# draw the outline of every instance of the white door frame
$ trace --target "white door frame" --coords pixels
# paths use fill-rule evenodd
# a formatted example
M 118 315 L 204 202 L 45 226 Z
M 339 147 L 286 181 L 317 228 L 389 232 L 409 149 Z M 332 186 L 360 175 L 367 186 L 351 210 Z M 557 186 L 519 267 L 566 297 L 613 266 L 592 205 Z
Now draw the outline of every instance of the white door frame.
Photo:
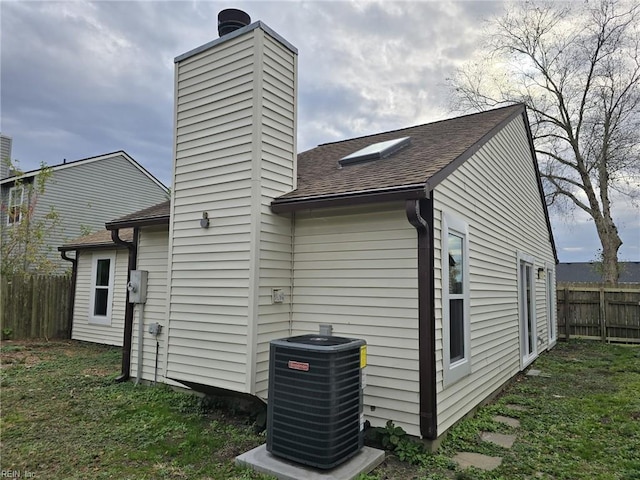
M 518 251 L 517 260 L 518 282 L 518 309 L 520 340 L 520 349 L 521 369 L 523 369 L 535 360 L 538 354 L 537 343 L 536 299 L 534 270 L 535 260 L 533 256 Z

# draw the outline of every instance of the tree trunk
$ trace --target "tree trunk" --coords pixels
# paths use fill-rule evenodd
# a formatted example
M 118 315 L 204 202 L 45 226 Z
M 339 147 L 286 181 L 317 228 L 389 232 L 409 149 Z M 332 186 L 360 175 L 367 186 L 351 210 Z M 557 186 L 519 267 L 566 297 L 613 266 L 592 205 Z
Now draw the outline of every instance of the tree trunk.
M 598 233 L 602 246 L 602 277 L 604 282 L 609 285 L 617 285 L 619 276 L 618 251 L 622 243 L 613 219 L 609 218 L 601 218 L 600 221 L 596 221 L 596 225 Z

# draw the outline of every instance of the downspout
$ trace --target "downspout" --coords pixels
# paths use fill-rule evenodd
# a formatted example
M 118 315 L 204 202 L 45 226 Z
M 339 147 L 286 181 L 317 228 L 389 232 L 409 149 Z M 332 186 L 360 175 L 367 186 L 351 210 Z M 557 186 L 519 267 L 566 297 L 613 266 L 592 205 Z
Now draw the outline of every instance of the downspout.
M 73 326 L 73 321 L 75 301 L 76 286 L 77 272 L 77 263 L 80 252 L 76 249 L 76 257 L 74 258 L 68 256 L 66 250 L 61 250 L 61 258 L 72 263 L 72 268 L 71 283 L 69 305 L 69 316 L 68 320 L 69 330 L 69 338 L 71 338 Z
M 436 382 L 435 341 L 434 259 L 433 230 L 433 203 L 432 198 L 406 201 L 406 212 L 409 222 L 416 228 L 418 237 L 418 331 L 419 353 L 419 404 L 420 432 L 422 437 L 429 440 L 437 440 Z
M 116 378 L 116 382 L 122 382 L 127 381 L 130 377 L 131 351 L 134 311 L 134 304 L 129 302 L 129 292 L 127 288 L 126 299 L 125 318 L 123 344 L 121 375 Z M 131 270 L 135 270 L 137 265 L 137 249 L 139 232 L 138 228 L 133 228 L 133 242 L 128 242 L 119 238 L 119 229 L 111 230 L 111 237 L 114 243 L 126 247 L 129 253 L 128 258 L 127 285 L 130 280 L 130 274 Z

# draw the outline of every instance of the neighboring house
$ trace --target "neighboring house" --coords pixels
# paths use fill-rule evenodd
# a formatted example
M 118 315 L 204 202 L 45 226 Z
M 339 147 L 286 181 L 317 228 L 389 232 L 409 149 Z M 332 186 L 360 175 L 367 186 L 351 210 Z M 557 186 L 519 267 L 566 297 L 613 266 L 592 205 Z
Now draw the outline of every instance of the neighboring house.
M 102 230 L 106 221 L 158 203 L 167 199 L 168 191 L 164 185 L 125 152 L 117 152 L 51 166 L 51 176 L 47 182 L 45 192 L 35 198 L 30 198 L 28 185 L 33 183 L 40 170 L 29 171 L 19 177 L 23 185 L 16 185 L 16 177 L 12 175 L 0 180 L 2 208 L 0 218 L 4 240 L 11 228 L 22 220 L 18 213 L 21 205 L 34 204 L 34 218 L 43 217 L 54 207 L 59 216 L 59 225 L 49 233 L 45 247 L 47 256 L 57 263 L 60 272 L 68 268 L 68 264 L 61 259 L 57 252 L 57 247 L 74 238 L 78 237 L 86 230 L 93 231 Z M 12 173 L 3 171 L 7 176 Z
M 603 283 L 602 275 L 598 268 L 597 264 L 592 262 L 575 262 L 571 263 L 559 263 L 557 266 L 557 283 Z M 640 262 L 619 262 L 620 270 L 620 275 L 618 281 L 619 284 L 640 284 Z
M 3 134 L 0 134 L 0 180 L 10 175 L 10 167 L 12 144 L 12 138 Z
M 333 335 L 366 339 L 368 347 L 367 385 L 364 391 L 365 418 L 377 427 L 391 420 L 411 434 L 433 441 L 523 370 L 556 341 L 555 296 L 555 251 L 525 108 L 518 105 L 419 126 L 325 144 L 296 156 L 297 50 L 262 22 L 253 23 L 176 58 L 176 151 L 171 202 L 108 222 L 106 228 L 118 234 L 124 229 L 134 228 L 129 264 L 149 271 L 149 294 L 145 306 L 126 311 L 122 377 L 137 376 L 139 347 L 135 335 L 142 312 L 142 379 L 182 384 L 204 392 L 224 390 L 268 399 L 269 342 L 274 339 L 318 331 L 320 324 L 332 324 Z M 164 326 L 158 338 L 146 331 L 156 321 Z

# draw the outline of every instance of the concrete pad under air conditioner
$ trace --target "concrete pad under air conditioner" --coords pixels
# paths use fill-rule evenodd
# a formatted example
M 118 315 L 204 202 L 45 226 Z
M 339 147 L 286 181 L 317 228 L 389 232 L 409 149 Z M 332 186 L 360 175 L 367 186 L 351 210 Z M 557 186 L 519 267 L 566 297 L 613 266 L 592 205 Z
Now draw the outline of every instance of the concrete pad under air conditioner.
M 238 456 L 235 460 L 238 465 L 249 467 L 256 471 L 277 477 L 280 480 L 352 480 L 362 473 L 368 473 L 384 461 L 385 455 L 384 451 L 364 446 L 355 456 L 340 465 L 330 470 L 321 470 L 295 463 L 275 456 L 268 452 L 264 444 Z

